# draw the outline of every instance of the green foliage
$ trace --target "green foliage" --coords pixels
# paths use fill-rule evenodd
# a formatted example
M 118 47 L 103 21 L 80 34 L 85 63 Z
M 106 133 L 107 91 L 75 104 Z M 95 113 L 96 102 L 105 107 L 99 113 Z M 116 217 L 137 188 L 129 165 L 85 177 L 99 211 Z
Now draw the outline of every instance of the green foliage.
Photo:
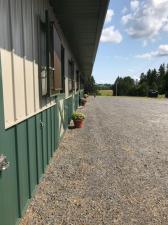
M 84 98 L 87 98 L 88 96 L 88 94 L 84 94 Z
M 97 93 L 97 95 L 102 96 L 112 96 L 113 95 L 113 91 L 111 90 L 98 90 Z
M 165 65 L 166 64 L 161 64 L 158 70 L 154 69 L 153 70 L 149 69 L 146 74 L 144 73 L 143 72 L 140 76 L 140 80 L 138 81 L 133 80 L 132 78 L 128 76 L 123 78 L 119 77 L 116 80 L 112 87 L 115 96 L 116 94 L 119 96 L 147 96 L 149 91 L 149 90 L 153 90 L 158 91 L 160 95 L 162 95 L 168 93 L 168 63 L 166 68 Z
M 72 115 L 72 120 L 84 120 L 85 119 L 85 115 L 82 113 L 78 112 L 74 112 Z
M 114 95 L 127 96 L 134 94 L 132 93 L 135 87 L 135 81 L 130 77 L 128 76 L 123 78 L 119 77 L 117 78 L 113 86 L 113 91 Z
M 99 90 L 111 90 L 112 89 L 112 85 L 110 84 L 96 84 L 96 89 Z
M 84 85 L 84 89 L 86 93 L 95 93 L 96 91 L 96 86 L 95 81 L 93 76 L 91 76 L 87 78 L 86 77 Z

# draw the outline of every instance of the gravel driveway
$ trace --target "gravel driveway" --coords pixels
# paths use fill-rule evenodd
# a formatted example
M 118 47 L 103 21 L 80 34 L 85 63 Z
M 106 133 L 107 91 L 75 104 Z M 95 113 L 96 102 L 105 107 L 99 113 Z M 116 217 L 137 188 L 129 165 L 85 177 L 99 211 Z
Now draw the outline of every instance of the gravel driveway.
M 86 113 L 87 117 L 84 129 L 72 129 L 67 131 L 54 158 L 37 190 L 35 195 L 20 225 L 111 225 L 115 224 L 120 225 L 168 225 L 168 100 L 159 100 L 143 98 L 97 97 L 96 99 L 90 98 L 85 109 L 81 110 Z

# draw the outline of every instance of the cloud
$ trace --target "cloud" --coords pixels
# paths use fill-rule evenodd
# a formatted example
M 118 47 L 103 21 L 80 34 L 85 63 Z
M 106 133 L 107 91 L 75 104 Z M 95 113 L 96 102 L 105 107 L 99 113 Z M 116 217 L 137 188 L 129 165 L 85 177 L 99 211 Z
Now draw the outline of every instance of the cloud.
M 132 20 L 132 15 L 130 14 L 128 14 L 122 17 L 122 21 L 124 25 L 127 25 L 130 20 Z
M 135 56 L 138 58 L 145 59 L 149 59 L 149 60 L 156 57 L 161 57 L 168 56 L 168 45 L 160 45 L 156 51 L 154 51 L 147 53 Z
M 115 30 L 114 26 L 110 26 L 108 27 L 103 29 L 100 41 L 103 42 L 109 42 L 116 43 L 120 43 L 122 40 L 123 39 L 121 33 L 117 30 Z
M 130 2 L 130 9 L 128 13 L 122 16 L 122 22 L 125 27 L 127 32 L 131 37 L 136 38 L 140 38 L 151 39 L 156 36 L 161 32 L 168 32 L 168 0 L 148 0 L 144 1 L 132 0 Z
M 132 10 L 137 10 L 139 7 L 139 1 L 138 0 L 134 0 L 130 2 L 131 11 Z
M 105 22 L 105 24 L 110 23 L 112 20 L 113 14 L 114 16 L 114 11 L 112 9 L 108 9 L 107 12 Z
M 125 6 L 122 10 L 122 14 L 126 14 L 128 12 L 128 8 L 126 7 Z

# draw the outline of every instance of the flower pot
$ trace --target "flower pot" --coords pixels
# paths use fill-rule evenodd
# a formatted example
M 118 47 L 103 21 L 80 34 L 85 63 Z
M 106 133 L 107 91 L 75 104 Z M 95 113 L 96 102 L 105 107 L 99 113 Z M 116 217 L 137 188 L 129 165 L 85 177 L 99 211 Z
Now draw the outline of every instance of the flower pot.
M 76 128 L 83 128 L 84 125 L 83 120 L 74 120 L 75 129 Z
M 80 104 L 83 106 L 87 105 L 86 104 L 86 101 L 84 101 Z

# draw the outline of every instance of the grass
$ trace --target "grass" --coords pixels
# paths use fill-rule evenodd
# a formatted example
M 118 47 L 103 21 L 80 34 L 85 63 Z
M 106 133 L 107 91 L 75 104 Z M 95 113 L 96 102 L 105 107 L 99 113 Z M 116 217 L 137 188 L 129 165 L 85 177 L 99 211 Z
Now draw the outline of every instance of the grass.
M 98 94 L 96 95 L 103 96 L 113 96 L 113 91 L 111 90 L 98 90 Z M 144 97 L 135 96 L 117 96 L 120 97 L 130 97 L 137 98 L 141 98 L 152 99 L 146 96 Z M 156 98 L 152 98 L 155 99 L 165 99 L 165 95 L 158 95 L 158 97 Z
M 158 95 L 158 98 L 161 99 L 165 98 L 165 97 L 164 93 L 163 95 Z
M 111 90 L 98 90 L 98 95 L 103 96 L 113 96 L 113 91 Z

